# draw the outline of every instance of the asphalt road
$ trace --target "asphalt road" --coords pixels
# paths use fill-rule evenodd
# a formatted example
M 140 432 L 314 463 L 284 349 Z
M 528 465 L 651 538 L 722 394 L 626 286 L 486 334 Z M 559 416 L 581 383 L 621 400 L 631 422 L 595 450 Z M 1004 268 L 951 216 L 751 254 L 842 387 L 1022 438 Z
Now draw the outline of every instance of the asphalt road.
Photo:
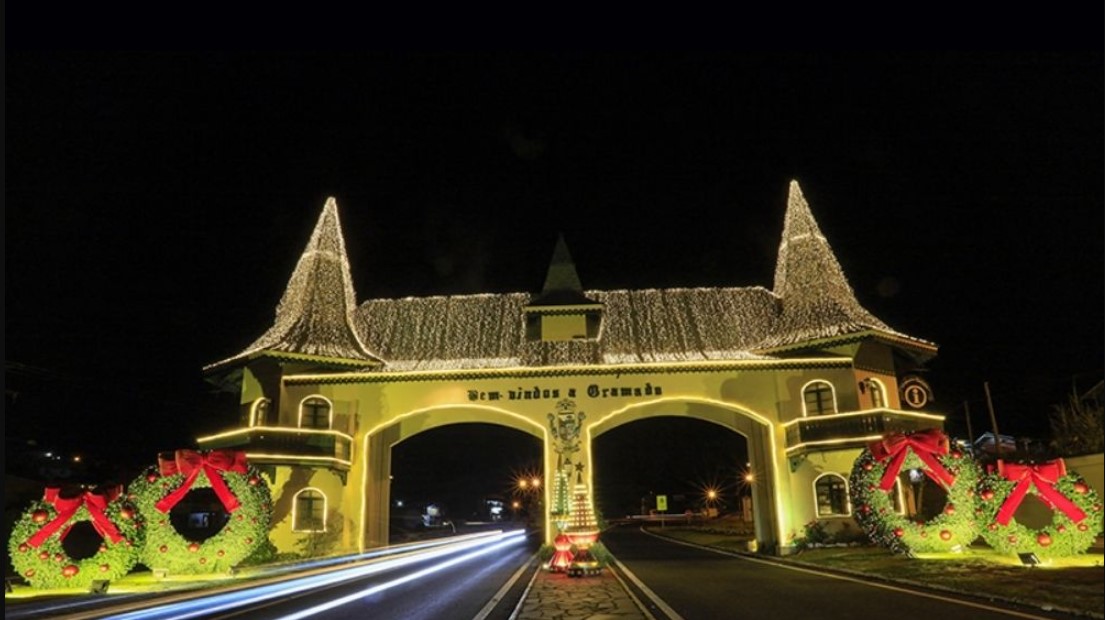
M 524 565 L 532 570 L 532 560 L 540 542 L 537 535 L 515 537 L 501 543 L 502 548 L 478 557 L 470 557 L 493 544 L 486 544 L 430 557 L 414 559 L 392 568 L 389 557 L 380 565 L 370 563 L 351 568 L 337 568 L 319 575 L 317 571 L 288 575 L 275 581 L 262 579 L 252 586 L 247 582 L 229 590 L 217 588 L 209 592 L 148 597 L 143 603 L 137 603 L 133 597 L 67 597 L 23 604 L 5 611 L 5 617 L 68 619 L 115 618 L 121 620 L 151 620 L 195 618 L 224 619 L 310 618 L 323 620 L 340 618 L 425 619 L 504 620 L 509 617 L 525 589 L 526 579 L 518 579 L 508 591 L 501 590 Z M 354 571 L 360 576 L 339 581 L 331 575 Z M 498 596 L 498 605 L 488 604 Z
M 1079 618 L 1075 616 L 1026 608 L 1011 608 L 934 591 L 913 590 L 893 585 L 819 572 L 766 560 L 734 556 L 671 542 L 643 533 L 633 525 L 605 531 L 601 540 L 627 570 L 623 575 L 637 595 L 657 618 L 683 618 L 687 620 L 837 620 L 892 618 L 896 620 L 986 620 Z M 651 592 L 661 603 L 649 602 Z

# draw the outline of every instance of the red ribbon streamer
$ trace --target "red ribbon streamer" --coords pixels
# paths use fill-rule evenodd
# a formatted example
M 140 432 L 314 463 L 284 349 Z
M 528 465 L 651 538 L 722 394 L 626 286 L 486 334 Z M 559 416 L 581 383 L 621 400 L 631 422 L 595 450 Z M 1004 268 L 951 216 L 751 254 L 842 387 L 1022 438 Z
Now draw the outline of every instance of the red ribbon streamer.
M 1008 524 L 1031 487 L 1035 486 L 1038 495 L 1052 508 L 1061 510 L 1075 523 L 1082 521 L 1087 516 L 1078 506 L 1054 487 L 1057 480 L 1066 474 L 1065 462 L 1061 459 L 1035 464 L 1022 464 L 998 462 L 998 468 L 1003 478 L 1017 483 L 999 510 L 995 521 L 1004 526 Z
M 874 458 L 879 462 L 890 459 L 880 483 L 880 488 L 885 491 L 892 489 L 910 448 L 928 468 L 923 472 L 945 488 L 951 487 L 955 480 L 954 476 L 943 467 L 936 457 L 946 455 L 949 449 L 947 436 L 938 429 L 930 429 L 906 435 L 899 433 L 888 434 L 880 441 L 870 444 L 869 448 Z
M 57 517 L 45 525 L 27 541 L 30 546 L 38 548 L 52 535 L 69 522 L 81 506 L 85 506 L 90 514 L 92 524 L 101 537 L 114 543 L 120 542 L 124 538 L 105 513 L 109 503 L 119 497 L 122 491 L 121 484 L 96 491 L 85 490 L 75 497 L 61 497 L 59 487 L 46 487 L 43 500 L 53 506 L 58 513 Z
M 240 502 L 226 484 L 219 472 L 230 472 L 243 474 L 247 472 L 245 452 L 229 450 L 214 450 L 203 453 L 192 450 L 176 450 L 173 459 L 166 459 L 159 456 L 159 468 L 162 476 L 171 476 L 179 473 L 187 476 L 180 487 L 156 503 L 155 507 L 162 513 L 167 513 L 188 494 L 194 482 L 201 472 L 205 474 L 214 492 L 228 512 L 235 512 L 240 506 Z

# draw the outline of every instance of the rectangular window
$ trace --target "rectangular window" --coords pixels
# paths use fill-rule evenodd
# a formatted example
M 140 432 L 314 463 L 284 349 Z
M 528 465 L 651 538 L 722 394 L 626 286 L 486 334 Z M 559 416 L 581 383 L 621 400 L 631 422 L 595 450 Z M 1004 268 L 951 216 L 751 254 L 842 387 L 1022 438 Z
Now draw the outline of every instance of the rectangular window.
M 847 486 L 845 480 L 839 476 L 833 475 L 826 475 L 817 481 L 815 489 L 819 516 L 848 515 Z

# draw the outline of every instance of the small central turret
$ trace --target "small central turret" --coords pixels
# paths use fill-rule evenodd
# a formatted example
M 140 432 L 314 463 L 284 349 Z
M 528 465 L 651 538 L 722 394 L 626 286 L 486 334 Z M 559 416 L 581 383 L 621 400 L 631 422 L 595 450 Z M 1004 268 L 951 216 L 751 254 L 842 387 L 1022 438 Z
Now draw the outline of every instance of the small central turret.
M 558 238 L 541 294 L 532 299 L 525 309 L 526 340 L 547 342 L 578 340 L 597 340 L 601 331 L 603 304 L 589 298 L 584 294 L 579 277 L 562 233 Z

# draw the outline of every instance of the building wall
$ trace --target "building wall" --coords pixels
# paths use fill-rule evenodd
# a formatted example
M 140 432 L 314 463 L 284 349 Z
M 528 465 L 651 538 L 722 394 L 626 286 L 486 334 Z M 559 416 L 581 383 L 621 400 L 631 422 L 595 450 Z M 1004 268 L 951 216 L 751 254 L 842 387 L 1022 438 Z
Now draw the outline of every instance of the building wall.
M 585 483 L 593 482 L 590 443 L 594 437 L 617 426 L 655 415 L 685 416 L 717 423 L 747 437 L 754 471 L 764 476 L 757 481 L 757 537 L 761 544 L 787 546 L 789 535 L 815 516 L 812 482 L 821 471 L 837 471 L 846 477 L 858 450 L 823 453 L 807 459 L 793 472 L 786 456 L 783 423 L 803 417 L 802 388 L 815 378 L 832 383 L 838 411 L 858 410 L 863 404 L 858 391 L 857 374 L 846 360 L 790 361 L 786 363 L 732 363 L 598 367 L 591 366 L 431 373 L 376 373 L 345 377 L 345 383 L 331 383 L 332 376 L 299 375 L 285 378 L 280 417 L 282 423 L 293 425 L 298 421 L 298 404 L 311 395 L 322 395 L 334 403 L 335 423 L 355 438 L 353 465 L 343 490 L 336 475 L 320 469 L 309 477 L 309 483 L 327 489 L 342 500 L 333 504 L 351 527 L 345 538 L 351 545 L 372 546 L 386 543 L 391 447 L 410 436 L 447 424 L 477 422 L 501 424 L 540 437 L 545 445 L 545 477 L 552 480 L 564 442 L 555 438 L 559 421 L 558 402 L 571 401 L 580 446 L 572 461 L 583 464 Z M 296 540 L 283 519 L 273 533 L 282 548 Z M 545 506 L 551 506 L 552 485 L 546 485 Z M 289 479 L 276 482 L 293 492 Z M 556 533 L 545 527 L 550 538 Z

